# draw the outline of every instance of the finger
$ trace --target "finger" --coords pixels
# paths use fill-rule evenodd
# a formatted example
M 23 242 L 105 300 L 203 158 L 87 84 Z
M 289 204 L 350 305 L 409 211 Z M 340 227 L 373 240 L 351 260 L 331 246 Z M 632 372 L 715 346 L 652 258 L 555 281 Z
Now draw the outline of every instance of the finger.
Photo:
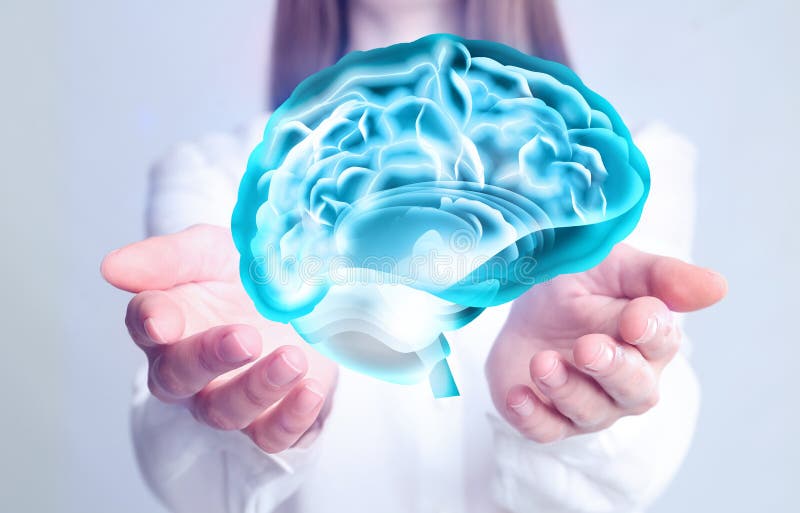
M 132 338 L 136 344 L 146 350 L 157 345 L 175 342 L 184 336 L 185 324 L 185 313 L 179 305 L 168 293 L 161 291 L 146 291 L 138 294 L 129 302 L 126 314 L 125 323 Z
M 543 351 L 538 353 L 531 359 L 530 366 L 531 377 L 541 392 L 549 399 L 556 410 L 572 421 L 575 426 L 583 431 L 595 430 L 605 427 L 618 418 L 620 413 L 615 403 L 591 378 L 580 372 L 563 360 L 556 351 Z
M 619 316 L 619 334 L 623 341 L 635 346 L 647 360 L 658 363 L 662 367 L 672 359 L 679 350 L 680 342 L 680 336 L 671 313 L 664 303 L 653 297 L 643 297 L 632 300 L 628 303 Z
M 541 443 L 551 443 L 562 439 L 569 435 L 574 433 L 574 429 L 570 421 L 544 403 L 534 393 L 528 386 L 518 385 L 509 390 L 506 399 L 506 418 L 513 427 L 528 439 Z
M 654 370 L 638 351 L 631 347 L 619 344 L 612 338 L 602 334 L 592 334 L 581 337 L 576 341 L 573 352 L 576 367 L 587 373 L 626 413 L 641 413 L 651 408 L 658 400 L 657 378 Z
M 255 328 L 245 325 L 230 325 L 212 328 L 178 342 L 163 346 L 151 359 L 149 382 L 152 393 L 161 399 L 167 401 L 183 399 L 196 393 L 206 386 L 215 377 L 237 368 L 255 359 L 260 352 L 261 344 L 260 335 Z
M 644 296 L 653 296 L 659 298 L 673 311 L 692 311 L 707 307 L 722 299 L 727 294 L 727 283 L 724 277 L 714 271 L 689 264 L 674 258 L 645 253 L 620 243 L 612 252 L 613 260 L 618 259 L 616 266 L 618 271 L 620 292 L 626 297 L 633 298 Z
M 218 385 L 213 383 L 195 395 L 193 402 L 193 412 L 198 419 L 214 428 L 228 430 L 244 428 L 254 421 L 266 409 L 283 398 L 292 387 L 307 372 L 308 364 L 302 350 L 292 346 L 284 346 L 277 349 L 256 363 L 246 371 L 227 381 Z
M 251 423 L 244 431 L 263 451 L 270 453 L 278 453 L 290 447 L 298 441 L 303 434 L 313 426 L 318 416 L 326 397 L 321 384 L 315 380 L 307 379 L 295 386 L 281 402 Z
M 109 283 L 118 288 L 132 292 L 139 292 L 145 290 L 165 290 L 180 284 L 198 281 L 212 281 L 234 276 L 238 266 L 236 255 L 229 230 L 211 225 L 197 225 L 173 234 L 153 237 L 125 246 L 106 255 L 101 265 L 101 274 Z

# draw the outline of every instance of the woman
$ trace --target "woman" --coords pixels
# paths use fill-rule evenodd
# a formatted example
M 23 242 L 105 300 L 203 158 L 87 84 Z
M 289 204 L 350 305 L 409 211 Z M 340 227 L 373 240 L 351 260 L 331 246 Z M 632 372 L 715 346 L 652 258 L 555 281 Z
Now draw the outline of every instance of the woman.
M 132 337 L 148 357 L 147 381 L 142 374 L 133 405 L 133 429 L 138 459 L 150 487 L 175 512 L 334 512 L 642 511 L 668 482 L 688 449 L 699 402 L 695 378 L 679 348 L 681 335 L 673 311 L 693 311 L 718 301 L 727 291 L 723 277 L 674 258 L 643 253 L 640 249 L 687 258 L 690 251 L 692 146 L 658 125 L 638 134 L 637 143 L 650 161 L 654 187 L 639 229 L 596 268 L 539 285 L 507 307 L 494 308 L 449 337 L 457 349 L 449 360 L 462 390 L 462 399 L 433 400 L 426 385 L 400 387 L 342 370 L 310 348 L 290 328 L 259 317 L 238 281 L 238 257 L 226 228 L 248 154 L 260 138 L 266 114 L 234 134 L 213 136 L 178 147 L 155 167 L 152 178 L 147 228 L 154 237 L 108 254 L 101 270 L 111 284 L 136 293 L 125 319 Z M 335 61 L 344 52 L 410 40 L 435 31 L 502 41 L 551 60 L 567 61 L 551 1 L 466 2 L 462 1 L 282 0 L 278 6 L 272 97 L 274 107 L 308 74 Z

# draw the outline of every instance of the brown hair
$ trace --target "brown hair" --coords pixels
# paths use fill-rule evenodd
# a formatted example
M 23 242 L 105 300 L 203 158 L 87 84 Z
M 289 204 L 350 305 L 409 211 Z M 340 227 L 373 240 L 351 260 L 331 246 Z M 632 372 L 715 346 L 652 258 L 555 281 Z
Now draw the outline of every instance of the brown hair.
M 270 103 L 270 108 L 275 108 L 287 98 L 300 81 L 317 71 L 334 63 L 343 55 L 348 45 L 348 0 L 278 0 L 273 46 Z M 463 16 L 458 35 L 469 38 L 498 41 L 530 54 L 569 65 L 569 58 L 562 34 L 554 0 L 460 0 Z

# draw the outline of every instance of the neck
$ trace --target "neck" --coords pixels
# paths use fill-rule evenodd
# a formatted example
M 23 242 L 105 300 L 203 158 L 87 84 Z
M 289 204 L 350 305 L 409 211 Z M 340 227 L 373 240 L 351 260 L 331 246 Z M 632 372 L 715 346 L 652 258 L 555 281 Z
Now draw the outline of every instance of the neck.
M 368 49 L 386 46 L 397 43 L 412 41 L 428 34 L 446 32 L 457 33 L 460 24 L 459 13 L 456 7 L 458 0 L 385 0 L 381 1 L 371 0 L 352 0 L 348 15 L 349 33 L 349 44 L 347 51 Z

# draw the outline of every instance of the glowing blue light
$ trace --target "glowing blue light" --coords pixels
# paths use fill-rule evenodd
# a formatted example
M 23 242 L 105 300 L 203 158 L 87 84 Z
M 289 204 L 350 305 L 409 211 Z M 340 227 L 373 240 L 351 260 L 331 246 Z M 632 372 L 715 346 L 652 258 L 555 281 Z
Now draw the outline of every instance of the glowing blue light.
M 463 327 L 488 307 L 512 300 L 537 283 L 561 274 L 583 271 L 599 262 L 637 223 L 649 189 L 649 170 L 621 119 L 607 101 L 588 89 L 572 71 L 562 65 L 531 57 L 500 44 L 439 34 L 410 43 L 346 55 L 339 63 L 306 79 L 270 118 L 263 140 L 251 155 L 232 220 L 233 237 L 241 256 L 241 278 L 257 309 L 267 318 L 291 324 L 308 343 L 345 366 L 394 383 L 414 383 L 429 377 L 436 397 L 458 394 L 445 359 L 451 350 L 441 332 Z

